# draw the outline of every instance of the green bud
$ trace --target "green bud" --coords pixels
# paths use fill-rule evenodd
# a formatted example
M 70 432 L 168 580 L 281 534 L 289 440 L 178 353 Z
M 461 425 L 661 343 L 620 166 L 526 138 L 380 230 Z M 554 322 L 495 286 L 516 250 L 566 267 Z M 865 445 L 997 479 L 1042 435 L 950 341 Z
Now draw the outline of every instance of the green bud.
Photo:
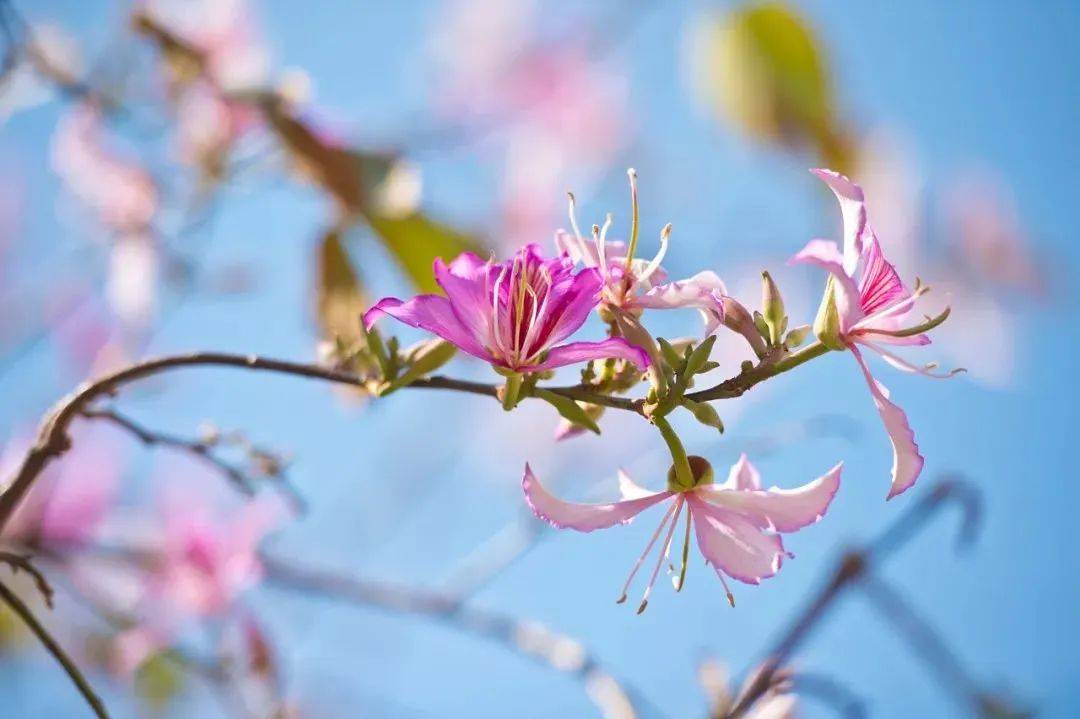
M 758 334 L 768 342 L 771 334 L 771 332 L 767 322 L 762 314 L 755 310 L 753 314 L 753 321 Z
M 682 362 L 682 358 L 669 341 L 659 336 L 657 340 L 662 355 L 667 364 L 673 368 L 679 367 Z
M 784 347 L 788 349 L 795 349 L 803 344 L 811 329 L 810 325 L 802 325 L 789 331 L 784 340 Z
M 724 425 L 716 409 L 709 402 L 698 402 L 684 398 L 680 403 L 684 407 L 689 410 L 698 421 L 703 424 L 717 429 L 722 433 L 724 430 Z
M 784 304 L 780 291 L 768 272 L 764 271 L 762 275 L 762 313 L 764 322 L 767 326 L 768 332 L 764 334 L 772 345 L 777 345 L 786 327 L 786 317 Z
M 708 361 L 717 339 L 715 334 L 709 336 L 698 345 L 688 356 L 685 369 L 685 373 L 686 377 L 691 377 L 699 372 L 702 366 Z
M 840 335 L 841 331 L 839 311 L 836 304 L 834 277 L 829 277 L 823 298 L 813 325 L 813 330 L 820 341 L 827 347 L 833 350 L 844 350 L 846 347 Z
M 676 469 L 674 465 L 669 469 L 667 476 L 668 490 L 673 491 L 685 491 L 713 483 L 715 475 L 710 463 L 701 456 L 691 455 L 687 457 L 693 479 L 693 485 L 689 487 L 683 487 L 678 483 Z

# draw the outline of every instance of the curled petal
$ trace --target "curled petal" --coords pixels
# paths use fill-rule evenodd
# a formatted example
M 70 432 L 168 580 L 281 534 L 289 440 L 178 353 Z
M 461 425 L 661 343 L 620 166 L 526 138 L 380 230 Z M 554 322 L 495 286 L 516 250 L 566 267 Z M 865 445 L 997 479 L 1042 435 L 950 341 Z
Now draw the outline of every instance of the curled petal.
M 759 526 L 781 532 L 793 532 L 816 522 L 823 517 L 839 488 L 842 463 L 839 463 L 823 476 L 795 489 L 782 489 L 775 487 L 766 490 L 756 489 L 741 491 L 724 487 L 704 487 L 697 491 L 703 499 L 717 506 L 734 510 L 742 514 Z
M 687 279 L 656 286 L 636 299 L 635 304 L 639 308 L 656 309 L 695 308 L 701 311 L 706 325 L 706 334 L 712 334 L 724 320 L 724 298 L 726 294 L 726 288 L 719 276 L 710 271 L 703 271 Z
M 947 372 L 933 372 L 933 365 L 927 366 L 919 366 L 877 345 L 864 339 L 858 339 L 859 343 L 879 354 L 884 360 L 892 366 L 902 371 L 916 374 L 935 379 L 949 379 L 964 370 L 954 370 Z
M 891 486 L 887 499 L 891 499 L 914 485 L 924 465 L 925 461 L 919 450 L 905 413 L 896 405 L 890 401 L 887 388 L 873 377 L 861 353 L 854 344 L 850 348 L 864 375 L 893 447 L 894 456 Z
M 366 312 L 363 319 L 365 325 L 369 330 L 381 316 L 388 315 L 406 324 L 431 332 L 455 345 L 470 354 L 490 362 L 494 361 L 492 356 L 461 321 L 447 298 L 436 295 L 420 295 L 404 302 L 396 298 L 384 298 Z
M 844 228 L 844 246 L 842 263 L 845 273 L 853 276 L 863 252 L 864 232 L 867 228 L 867 217 L 863 189 L 843 175 L 831 170 L 819 168 L 810 171 L 828 185 L 838 200 L 841 208 Z
M 546 521 L 554 527 L 560 529 L 568 528 L 583 532 L 588 532 L 630 522 L 638 513 L 673 495 L 670 491 L 651 493 L 645 492 L 644 496 L 608 504 L 581 504 L 566 502 L 552 495 L 537 479 L 528 465 L 526 465 L 522 485 L 527 503 L 537 517 Z
M 838 290 L 836 294 L 837 308 L 840 314 L 843 331 L 847 331 L 862 318 L 858 289 L 851 275 L 846 272 L 842 255 L 834 242 L 826 240 L 817 239 L 811 241 L 798 253 L 789 260 L 789 264 L 812 264 L 831 273 L 835 277 Z
M 759 584 L 761 580 L 775 575 L 780 569 L 783 559 L 790 556 L 784 549 L 780 535 L 767 533 L 747 518 L 734 511 L 712 505 L 692 492 L 687 494 L 687 501 L 692 513 L 692 519 L 700 551 L 714 570 L 746 583 Z
M 579 342 L 571 343 L 551 349 L 544 360 L 537 364 L 519 368 L 523 372 L 535 372 L 554 369 L 564 366 L 596 359 L 616 358 L 628 360 L 640 369 L 645 370 L 649 365 L 649 357 L 645 350 L 620 338 L 611 338 L 598 342 Z

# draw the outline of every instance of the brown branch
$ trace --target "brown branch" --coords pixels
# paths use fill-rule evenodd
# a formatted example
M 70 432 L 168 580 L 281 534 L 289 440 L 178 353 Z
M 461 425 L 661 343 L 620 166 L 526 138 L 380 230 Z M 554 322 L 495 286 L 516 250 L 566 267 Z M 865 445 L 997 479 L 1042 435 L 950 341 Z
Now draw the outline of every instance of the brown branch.
M 0 582 L 0 599 L 8 605 L 21 619 L 53 657 L 60 663 L 79 691 L 99 719 L 108 719 L 109 715 L 102 701 L 74 662 L 59 645 L 44 626 L 40 623 L 26 604 L 4 584 Z
M 978 505 L 977 494 L 970 486 L 955 478 L 947 478 L 935 486 L 881 535 L 863 547 L 847 551 L 840 559 L 825 585 L 798 615 L 770 652 L 761 670 L 728 714 L 726 719 L 736 719 L 745 715 L 770 688 L 773 675 L 786 664 L 793 653 L 822 621 L 844 590 L 863 578 L 893 553 L 904 546 L 948 501 L 958 502 L 964 511 L 961 540 L 970 541 L 977 525 Z
M 419 616 L 443 623 L 461 631 L 487 639 L 569 675 L 582 683 L 590 699 L 607 719 L 631 719 L 638 716 L 637 702 L 631 695 L 636 695 L 620 684 L 578 640 L 551 630 L 541 624 L 523 621 L 503 614 L 471 607 L 451 595 L 405 585 L 367 580 L 321 570 L 304 568 L 280 559 L 262 556 L 267 584 L 321 598 L 351 603 L 400 614 Z
M 54 595 L 55 591 L 44 575 L 31 561 L 31 555 L 14 553 L 7 551 L 0 551 L 0 562 L 8 564 L 13 573 L 24 572 L 32 578 L 36 587 L 49 609 L 53 608 Z

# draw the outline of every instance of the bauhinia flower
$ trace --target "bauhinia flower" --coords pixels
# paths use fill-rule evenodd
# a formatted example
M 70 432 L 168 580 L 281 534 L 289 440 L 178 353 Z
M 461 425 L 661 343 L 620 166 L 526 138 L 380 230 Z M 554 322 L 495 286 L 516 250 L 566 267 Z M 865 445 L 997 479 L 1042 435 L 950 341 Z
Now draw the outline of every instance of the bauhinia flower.
M 523 479 L 525 498 L 533 512 L 556 528 L 589 532 L 628 523 L 642 511 L 665 500 L 670 505 L 627 579 L 618 602 L 622 603 L 636 574 L 663 533 L 664 537 L 654 569 L 646 587 L 637 613 L 644 611 L 659 571 L 669 554 L 680 515 L 685 509 L 686 521 L 681 572 L 674 582 L 677 591 L 682 587 L 688 559 L 690 527 L 694 528 L 699 549 L 723 583 L 729 600 L 734 606 L 734 599 L 724 575 L 752 585 L 776 574 L 785 558 L 793 557 L 784 547 L 780 534 L 793 532 L 816 522 L 822 518 L 839 488 L 842 463 L 838 464 L 821 477 L 796 489 L 762 488 L 759 473 L 743 454 L 732 467 L 726 482 L 715 486 L 712 467 L 701 457 L 688 457 L 693 477 L 692 486 L 680 485 L 674 468 L 669 474 L 667 490 L 651 492 L 637 485 L 623 472 L 618 473 L 622 501 L 605 504 L 576 504 L 560 500 L 545 489 L 527 464 Z
M 574 196 L 570 195 L 570 219 L 572 234 L 563 230 L 556 231 L 555 244 L 558 249 L 586 267 L 598 269 L 603 279 L 600 308 L 602 314 L 610 315 L 620 311 L 637 316 L 647 309 L 669 309 L 692 308 L 700 310 L 706 325 L 706 335 L 714 332 L 724 320 L 726 288 L 720 277 L 711 271 L 704 271 L 684 280 L 665 282 L 667 276 L 661 265 L 668 248 L 672 225 L 666 225 L 660 233 L 660 248 L 651 261 L 633 257 L 636 246 L 638 215 L 636 175 L 631 168 L 629 175 L 631 180 L 632 222 L 630 247 L 620 241 L 607 241 L 607 235 L 613 219 L 608 215 L 603 226 L 594 226 L 591 242 L 582 237 L 576 218 Z
M 644 369 L 650 360 L 644 350 L 619 337 L 601 341 L 560 344 L 578 330 L 598 303 L 602 280 L 599 271 L 589 268 L 574 274 L 574 261 L 565 255 L 549 259 L 543 258 L 539 246 L 530 243 L 505 262 L 484 261 L 472 253 L 464 253 L 447 265 L 440 259 L 434 263 L 435 278 L 446 295 L 421 295 L 406 301 L 394 298 L 383 298 L 363 316 L 368 329 L 384 314 L 410 325 L 432 332 L 467 352 L 504 370 L 519 374 L 543 371 L 593 359 L 622 358 Z
M 912 487 L 921 472 L 924 462 L 904 411 L 891 401 L 888 389 L 873 377 L 858 346 L 869 348 L 898 369 L 939 378 L 951 376 L 956 373 L 935 374 L 933 364 L 918 367 L 885 349 L 882 345 L 927 345 L 931 340 L 925 333 L 942 323 L 947 318 L 949 310 L 920 324 L 905 326 L 905 321 L 917 299 L 930 288 L 918 285 L 911 291 L 902 282 L 894 266 L 885 259 L 877 237 L 869 223 L 862 188 L 842 175 L 825 169 L 811 171 L 827 184 L 839 200 L 844 223 L 844 243 L 842 252 L 835 242 L 819 239 L 811 241 L 790 262 L 813 264 L 829 272 L 830 276 L 814 327 L 819 340 L 831 349 L 850 350 L 861 368 L 891 441 L 894 455 L 889 499 Z
M 207 508 L 201 506 L 191 507 L 178 503 L 167 506 L 162 527 L 162 544 L 151 553 L 155 558 L 145 578 L 139 602 L 141 616 L 146 621 L 118 637 L 118 668 L 122 674 L 128 674 L 155 652 L 168 644 L 187 622 L 220 615 L 228 611 L 245 592 L 257 584 L 262 576 L 262 565 L 258 555 L 258 547 L 262 540 L 284 522 L 289 513 L 278 500 L 259 498 L 244 505 L 232 519 L 224 520 L 211 514 Z

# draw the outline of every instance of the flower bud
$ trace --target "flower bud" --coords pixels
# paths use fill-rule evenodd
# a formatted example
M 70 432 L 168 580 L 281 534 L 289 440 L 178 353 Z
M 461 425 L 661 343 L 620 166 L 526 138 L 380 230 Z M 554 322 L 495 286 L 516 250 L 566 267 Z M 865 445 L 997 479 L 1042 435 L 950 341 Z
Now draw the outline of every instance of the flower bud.
M 768 337 L 770 344 L 775 345 L 779 344 L 780 338 L 786 327 L 786 317 L 784 304 L 780 291 L 768 272 L 764 271 L 762 275 L 762 314 L 765 323 L 768 328 Z
M 716 409 L 709 402 L 698 402 L 687 399 L 682 399 L 681 404 L 692 413 L 696 420 L 705 425 L 718 429 L 720 432 L 724 432 L 724 425 Z
M 705 485 L 712 484 L 715 477 L 714 471 L 711 465 L 705 458 L 695 455 L 691 455 L 687 457 L 693 479 L 693 485 L 690 487 L 684 487 L 680 486 L 677 480 L 677 473 L 674 465 L 669 469 L 667 477 L 668 487 L 669 491 L 684 491 Z
M 813 325 L 814 332 L 820 341 L 827 347 L 833 350 L 843 350 L 847 348 L 841 337 L 841 327 L 839 311 L 836 304 L 834 280 L 831 276 L 827 283 L 823 298 Z

